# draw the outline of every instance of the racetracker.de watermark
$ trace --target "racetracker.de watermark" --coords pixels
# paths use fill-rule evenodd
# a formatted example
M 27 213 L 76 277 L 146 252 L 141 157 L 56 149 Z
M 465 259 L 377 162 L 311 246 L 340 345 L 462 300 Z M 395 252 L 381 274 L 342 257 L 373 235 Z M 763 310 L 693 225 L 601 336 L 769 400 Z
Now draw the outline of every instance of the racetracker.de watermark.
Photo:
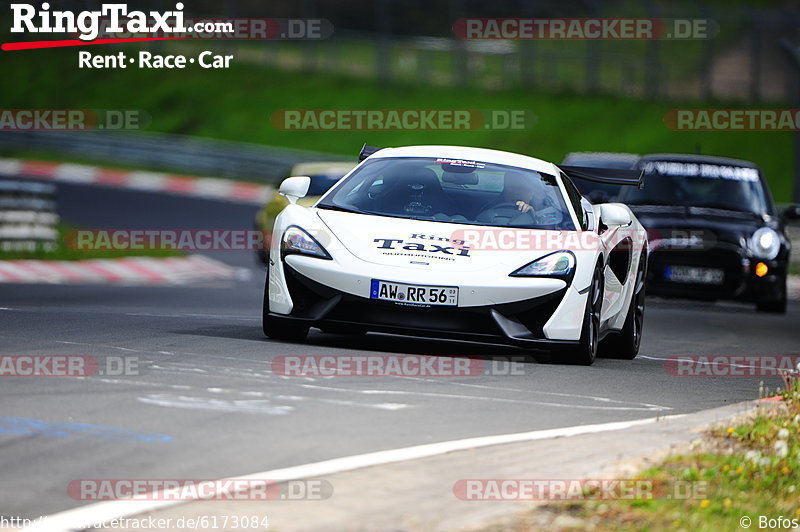
M 554 251 L 569 250 L 573 251 L 596 250 L 603 246 L 612 247 L 622 246 L 622 249 L 641 249 L 644 242 L 655 236 L 662 240 L 661 233 L 637 229 L 621 228 L 603 242 L 594 231 L 567 232 L 561 231 L 548 231 L 525 229 L 505 229 L 489 227 L 485 229 L 458 229 L 453 232 L 449 239 L 455 249 L 468 249 L 472 251 L 514 251 L 533 250 Z
M 719 26 L 714 20 L 702 18 L 682 19 L 652 18 L 460 18 L 453 24 L 452 31 L 457 38 L 468 40 L 697 40 L 714 38 L 719 32 Z
M 441 378 L 460 377 L 473 377 L 482 375 L 505 376 L 525 374 L 524 357 L 498 357 L 488 360 L 472 357 L 455 357 L 412 355 L 286 355 L 275 357 L 271 363 L 271 371 L 277 375 L 289 377 L 437 377 Z
M 495 130 L 528 130 L 535 124 L 535 116 L 531 111 L 520 109 L 477 110 L 473 109 L 281 109 L 272 114 L 270 120 L 275 128 L 284 131 L 320 130 L 325 131 L 375 131 L 422 130 L 426 131 L 447 130 L 463 131 L 484 129 Z
M 264 501 L 287 500 L 299 501 L 304 500 L 316 501 L 328 499 L 333 495 L 333 486 L 329 481 L 322 479 L 312 479 L 277 481 L 270 479 L 251 479 L 234 478 L 230 479 L 78 479 L 70 481 L 67 487 L 67 493 L 70 498 L 80 501 L 106 501 L 117 500 L 140 501 Z
M 800 109 L 775 109 L 672 109 L 664 115 L 663 122 L 670 129 L 678 131 L 800 131 Z
M 455 482 L 452 489 L 454 496 L 461 500 L 474 501 L 592 501 L 625 500 L 646 501 L 660 499 L 702 499 L 706 497 L 708 485 L 705 481 L 688 481 L 644 479 L 461 479 Z
M 258 230 L 236 230 L 214 229 L 182 230 L 178 229 L 128 230 L 99 229 L 88 229 L 84 230 L 69 230 L 65 236 L 65 244 L 67 248 L 77 251 L 142 251 L 146 250 L 215 251 L 237 250 L 258 251 L 269 249 L 271 233 Z
M 78 377 L 105 376 L 134 376 L 139 375 L 139 357 L 121 356 L 96 357 L 87 355 L 0 355 L 0 377 Z
M 0 131 L 76 131 L 99 130 L 137 130 L 146 128 L 151 122 L 150 114 L 142 110 L 118 109 L 0 109 Z
M 688 356 L 682 355 L 668 358 L 664 360 L 664 369 L 669 375 L 681 377 L 774 377 L 786 374 L 800 374 L 800 355 L 704 355 Z

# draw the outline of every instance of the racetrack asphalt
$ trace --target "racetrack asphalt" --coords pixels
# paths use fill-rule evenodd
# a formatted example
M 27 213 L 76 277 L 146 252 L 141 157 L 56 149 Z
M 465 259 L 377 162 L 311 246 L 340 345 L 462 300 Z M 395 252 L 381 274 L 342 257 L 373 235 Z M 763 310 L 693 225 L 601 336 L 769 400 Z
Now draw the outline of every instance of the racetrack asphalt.
M 102 361 L 121 356 L 138 366 L 138 375 L 95 375 L 87 377 L 0 377 L 0 515 L 34 517 L 90 503 L 69 497 L 67 487 L 72 480 L 95 478 L 222 478 L 368 452 L 456 439 L 693 412 L 759 397 L 760 381 L 774 389 L 781 383 L 779 377 L 677 377 L 667 371 L 664 358 L 681 355 L 798 355 L 798 302 L 791 302 L 787 316 L 757 314 L 747 305 L 649 300 L 641 355 L 633 361 L 599 359 L 591 368 L 554 365 L 545 357 L 526 360 L 514 375 L 496 373 L 462 377 L 285 377 L 272 372 L 271 361 L 281 355 L 413 354 L 452 357 L 474 356 L 497 363 L 492 368 L 504 369 L 503 358 L 525 356 L 514 348 L 371 334 L 360 338 L 312 332 L 305 344 L 266 340 L 259 327 L 264 279 L 250 252 L 213 252 L 212 257 L 253 271 L 251 278 L 216 286 L 144 287 L 7 285 L 0 288 L 0 355 L 90 355 Z M 85 228 L 251 229 L 255 207 L 236 204 L 73 185 L 59 185 L 62 219 Z

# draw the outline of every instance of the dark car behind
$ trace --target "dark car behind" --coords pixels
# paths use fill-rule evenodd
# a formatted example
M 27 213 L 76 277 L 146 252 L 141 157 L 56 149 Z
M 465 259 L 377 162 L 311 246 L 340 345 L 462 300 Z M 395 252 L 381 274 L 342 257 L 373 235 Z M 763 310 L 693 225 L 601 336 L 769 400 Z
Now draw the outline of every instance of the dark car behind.
M 643 155 L 636 167 L 644 171 L 644 187 L 640 189 L 627 187 L 620 191 L 616 200 L 628 204 L 649 233 L 651 251 L 648 274 L 648 293 L 652 294 L 713 300 L 728 299 L 754 302 L 759 310 L 783 313 L 786 308 L 786 282 L 791 244 L 786 234 L 786 219 L 798 217 L 798 209 L 794 207 L 782 213 L 777 212 L 764 176 L 753 162 L 712 156 L 671 154 Z

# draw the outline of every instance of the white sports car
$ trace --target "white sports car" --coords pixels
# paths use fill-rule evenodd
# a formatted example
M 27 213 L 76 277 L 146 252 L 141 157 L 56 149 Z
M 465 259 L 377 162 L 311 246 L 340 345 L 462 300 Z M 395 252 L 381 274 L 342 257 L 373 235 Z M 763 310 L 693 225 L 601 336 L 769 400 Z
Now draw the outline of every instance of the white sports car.
M 598 355 L 631 359 L 637 355 L 641 339 L 644 308 L 644 284 L 647 262 L 647 234 L 627 206 L 620 204 L 593 205 L 580 195 L 569 176 L 609 183 L 641 186 L 641 175 L 631 171 L 564 167 L 523 155 L 486 149 L 450 146 L 416 146 L 380 149 L 364 146 L 360 163 L 310 208 L 296 203 L 308 191 L 309 177 L 289 177 L 279 189 L 291 202 L 275 220 L 266 282 L 263 312 L 263 333 L 274 339 L 302 341 L 312 326 L 330 332 L 359 334 L 368 331 L 505 344 L 553 352 L 556 360 L 589 366 Z

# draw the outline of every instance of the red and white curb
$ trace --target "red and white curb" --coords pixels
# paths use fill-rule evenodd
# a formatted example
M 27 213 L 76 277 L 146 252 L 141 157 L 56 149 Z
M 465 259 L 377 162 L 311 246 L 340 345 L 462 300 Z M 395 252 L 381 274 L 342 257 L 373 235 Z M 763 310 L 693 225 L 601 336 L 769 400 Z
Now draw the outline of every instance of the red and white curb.
M 236 268 L 202 255 L 193 255 L 186 257 L 157 258 L 151 257 L 129 257 L 117 259 L 97 259 L 73 261 L 25 260 L 0 261 L 0 283 L 73 284 L 153 285 L 180 285 L 216 281 L 245 280 L 249 275 L 249 270 L 242 268 Z
M 206 177 L 200 177 L 144 171 L 127 171 L 110 169 L 87 165 L 6 158 L 0 158 L 0 177 L 33 179 L 78 184 L 95 185 L 172 194 L 209 199 L 258 204 L 262 205 L 273 197 L 274 187 L 254 183 Z

